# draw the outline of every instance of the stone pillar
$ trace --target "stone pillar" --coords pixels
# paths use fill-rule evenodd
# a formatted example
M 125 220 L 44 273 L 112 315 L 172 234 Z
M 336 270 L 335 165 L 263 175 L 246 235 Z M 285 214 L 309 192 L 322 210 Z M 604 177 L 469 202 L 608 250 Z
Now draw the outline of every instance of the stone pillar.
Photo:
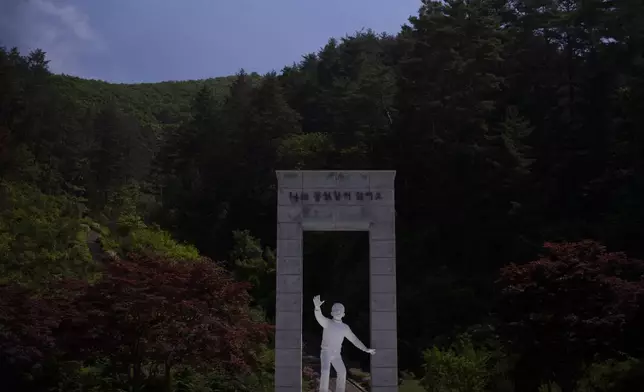
M 294 206 L 288 198 L 282 197 L 284 189 L 301 188 L 301 173 L 288 173 L 280 178 L 278 193 L 277 255 L 276 288 L 275 362 L 275 391 L 280 392 L 302 392 L 302 280 L 302 243 L 301 206 L 297 202 Z
M 371 216 L 372 221 L 369 231 L 370 279 L 370 313 L 371 347 L 376 349 L 376 354 L 371 357 L 371 379 L 373 392 L 398 392 L 397 344 L 396 267 L 395 216 L 394 183 L 395 172 L 382 172 L 370 174 L 370 189 L 373 193 L 378 192 L 386 196 L 377 204 L 373 205 Z

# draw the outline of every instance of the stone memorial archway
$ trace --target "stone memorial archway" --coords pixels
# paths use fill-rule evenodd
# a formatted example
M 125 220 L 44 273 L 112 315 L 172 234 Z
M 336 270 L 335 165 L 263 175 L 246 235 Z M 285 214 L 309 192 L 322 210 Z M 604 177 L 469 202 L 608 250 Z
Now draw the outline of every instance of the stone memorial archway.
M 378 350 L 371 358 L 372 392 L 398 392 L 396 297 L 395 196 L 394 189 L 395 171 L 375 171 L 277 171 L 278 182 L 276 311 L 275 392 L 301 392 L 302 382 L 302 310 L 313 312 L 312 299 L 303 299 L 302 255 L 303 245 L 303 231 L 369 231 L 370 283 L 370 320 L 371 348 Z

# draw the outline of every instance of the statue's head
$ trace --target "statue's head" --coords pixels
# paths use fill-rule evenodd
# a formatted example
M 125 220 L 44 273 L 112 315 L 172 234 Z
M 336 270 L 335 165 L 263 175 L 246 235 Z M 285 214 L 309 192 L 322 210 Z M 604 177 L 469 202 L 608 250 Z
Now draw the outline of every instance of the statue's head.
M 331 310 L 331 315 L 332 315 L 334 319 L 342 319 L 345 315 L 345 307 L 340 303 L 334 303 Z

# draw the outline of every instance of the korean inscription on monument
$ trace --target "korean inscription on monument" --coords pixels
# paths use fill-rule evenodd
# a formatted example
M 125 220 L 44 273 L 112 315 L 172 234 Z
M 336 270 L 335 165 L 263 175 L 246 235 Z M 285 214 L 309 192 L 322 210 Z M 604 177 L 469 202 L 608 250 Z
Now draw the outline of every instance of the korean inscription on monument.
M 354 200 L 359 201 L 367 201 L 382 200 L 383 198 L 380 192 L 362 191 L 351 191 L 353 192 L 345 191 L 344 192 L 338 191 L 317 191 L 313 192 L 289 192 L 289 198 L 292 203 L 297 203 L 300 201 L 306 201 L 313 200 L 317 203 L 348 201 Z

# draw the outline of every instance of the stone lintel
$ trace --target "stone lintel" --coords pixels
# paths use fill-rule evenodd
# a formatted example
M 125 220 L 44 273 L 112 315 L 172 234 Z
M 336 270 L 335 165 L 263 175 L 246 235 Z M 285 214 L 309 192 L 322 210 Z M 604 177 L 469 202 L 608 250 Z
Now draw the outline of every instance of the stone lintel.
M 277 170 L 276 174 L 278 181 L 278 188 L 289 188 L 293 189 L 304 188 L 320 188 L 324 189 L 341 188 L 394 189 L 395 184 L 396 170 L 286 170 Z

